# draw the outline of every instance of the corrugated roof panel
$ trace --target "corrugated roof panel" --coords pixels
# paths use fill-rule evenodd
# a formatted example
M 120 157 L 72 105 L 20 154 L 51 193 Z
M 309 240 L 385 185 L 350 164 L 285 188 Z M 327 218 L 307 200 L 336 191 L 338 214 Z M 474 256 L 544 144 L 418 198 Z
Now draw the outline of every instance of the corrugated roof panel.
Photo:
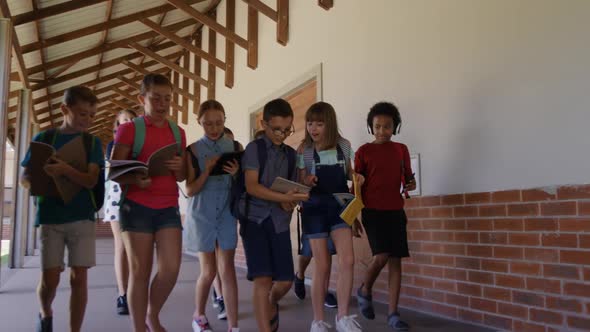
M 52 91 L 58 91 L 66 89 L 72 86 L 79 85 L 85 85 L 85 83 L 94 80 L 96 76 L 96 73 L 91 73 L 86 75 L 85 75 L 69 81 L 58 84 L 52 86 Z
M 82 60 L 78 62 L 74 65 L 61 74 L 59 75 L 61 76 L 66 75 L 66 74 L 78 71 L 88 67 L 94 66 L 98 64 L 100 54 L 95 56 L 89 57 Z
M 189 15 L 180 10 L 176 9 L 175 10 L 168 12 L 163 22 L 165 26 L 166 25 L 172 24 L 186 19 L 190 17 Z M 211 1 L 209 0 L 192 5 L 192 7 L 202 12 L 206 10 L 211 3 Z
M 49 7 L 63 3 L 68 2 L 68 0 L 35 0 L 38 1 L 38 7 L 41 8 L 45 8 Z M 23 0 L 18 0 L 21 1 Z
M 135 22 L 128 24 L 111 29 L 109 31 L 108 41 L 110 42 L 138 35 L 142 33 L 152 31 L 148 27 L 143 24 L 139 22 Z
M 92 25 L 104 22 L 108 3 L 104 2 L 62 14 L 49 17 L 42 20 L 41 22 L 44 38 L 48 38 Z
M 23 58 L 25 65 L 26 68 L 30 68 L 41 64 L 41 53 L 38 51 L 34 52 L 28 53 L 27 54 L 23 54 Z
M 33 10 L 32 4 L 30 1 L 16 0 L 8 0 L 7 2 L 10 12 L 11 16 L 19 15 L 25 13 L 29 12 Z
M 20 81 L 11 81 L 10 84 L 10 91 L 18 90 L 23 88 L 23 86 Z
M 103 62 L 109 61 L 114 59 L 119 58 L 132 53 L 137 52 L 133 49 L 127 48 L 117 48 L 104 53 Z
M 30 43 L 36 42 L 38 41 L 37 34 L 37 29 L 34 22 L 29 23 L 16 26 L 15 29 L 19 43 L 19 45 L 26 45 Z
M 101 33 L 96 33 L 79 39 L 71 40 L 61 44 L 51 46 L 46 48 L 47 52 L 48 61 L 52 61 L 58 59 L 90 49 L 94 48 L 98 46 L 101 40 Z
M 128 69 L 128 67 L 123 64 L 120 64 L 118 65 L 106 68 L 102 70 L 101 71 L 101 76 L 105 76 Z
M 160 0 L 127 0 L 123 1 L 115 1 L 113 8 L 112 18 L 117 18 L 129 15 L 135 13 L 139 11 L 146 10 L 152 8 L 157 7 L 166 3 L 166 1 Z

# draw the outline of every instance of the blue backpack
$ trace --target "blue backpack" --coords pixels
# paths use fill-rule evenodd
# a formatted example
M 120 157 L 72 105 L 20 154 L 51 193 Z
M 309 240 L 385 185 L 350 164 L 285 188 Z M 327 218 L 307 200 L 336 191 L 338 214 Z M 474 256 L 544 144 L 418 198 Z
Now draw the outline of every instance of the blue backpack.
M 232 215 L 237 219 L 241 221 L 246 221 L 249 213 L 249 204 L 251 197 L 247 192 L 245 184 L 245 179 L 244 172 L 242 169 L 234 180 L 230 193 L 230 207 Z M 252 143 L 256 144 L 259 166 L 258 181 L 260 182 L 264 173 L 267 160 L 267 153 L 266 142 L 262 139 L 257 139 Z M 289 178 L 292 178 L 295 170 L 296 162 L 296 153 L 294 149 L 288 146 L 287 147 L 287 152 L 288 170 Z M 246 194 L 246 204 L 244 214 L 240 213 L 239 205 L 240 200 L 244 193 Z
M 102 207 L 104 203 L 105 187 L 105 174 L 103 170 L 99 170 L 99 176 L 96 184 L 93 188 L 88 190 L 92 203 L 95 212 L 98 212 Z M 90 161 L 92 152 L 95 147 L 95 140 L 93 135 L 83 132 L 82 135 L 83 142 L 88 163 Z M 57 136 L 57 129 L 50 129 L 40 134 L 40 141 L 53 146 L 55 143 Z M 43 196 L 39 196 L 37 202 L 43 201 Z

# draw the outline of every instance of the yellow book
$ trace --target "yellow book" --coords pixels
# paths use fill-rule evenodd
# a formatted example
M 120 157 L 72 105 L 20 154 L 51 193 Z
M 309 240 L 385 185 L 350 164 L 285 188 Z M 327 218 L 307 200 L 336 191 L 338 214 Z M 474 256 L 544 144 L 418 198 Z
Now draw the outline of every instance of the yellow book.
M 341 219 L 343 219 L 348 225 L 352 226 L 354 222 L 361 212 L 364 207 L 364 202 L 363 204 L 361 190 L 355 175 L 353 181 L 355 194 L 355 198 L 351 201 L 340 215 Z

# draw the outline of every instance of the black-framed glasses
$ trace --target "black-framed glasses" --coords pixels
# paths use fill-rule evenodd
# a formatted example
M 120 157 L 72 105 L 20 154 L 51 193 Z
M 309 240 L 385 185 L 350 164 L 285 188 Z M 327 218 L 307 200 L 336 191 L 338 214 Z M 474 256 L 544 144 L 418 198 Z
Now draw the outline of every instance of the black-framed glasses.
M 295 128 L 293 124 L 290 129 L 282 130 L 279 128 L 270 128 L 275 136 L 283 136 L 288 137 L 294 134 L 295 132 Z M 267 121 L 266 124 L 266 125 L 270 127 Z

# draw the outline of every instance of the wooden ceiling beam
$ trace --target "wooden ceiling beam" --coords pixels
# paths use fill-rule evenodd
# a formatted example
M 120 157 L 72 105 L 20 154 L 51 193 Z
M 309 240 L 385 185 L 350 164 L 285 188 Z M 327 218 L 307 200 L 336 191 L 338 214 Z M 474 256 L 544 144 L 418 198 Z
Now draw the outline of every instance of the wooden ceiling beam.
M 126 48 L 129 43 L 135 43 L 158 35 L 159 34 L 153 31 L 149 31 L 130 37 L 126 38 L 110 43 L 74 54 L 48 62 L 45 67 L 41 65 L 35 66 L 28 70 L 28 74 L 31 75 L 42 71 L 45 69 L 50 69 L 65 65 L 75 61 L 79 61 L 88 57 L 95 56 L 103 52 L 119 48 Z M 168 30 L 176 31 L 194 24 L 194 20 L 189 19 L 167 26 Z
M 89 67 L 61 76 L 57 78 L 47 80 L 46 82 L 40 83 L 31 88 L 35 91 L 44 88 L 45 86 L 49 86 L 65 82 L 83 76 L 96 72 L 100 67 L 98 64 L 93 66 Z M 133 60 L 140 57 L 144 56 L 141 52 L 136 52 L 131 54 L 115 58 L 111 60 L 102 63 L 102 70 L 113 66 L 120 65 L 122 61 L 129 60 Z M 169 42 L 153 47 L 153 51 L 158 51 L 168 49 L 168 48 L 178 46 L 173 42 Z M 179 54 L 181 52 L 175 52 L 175 54 Z M 184 38 L 191 37 L 189 36 Z
M 113 4 L 114 0 L 108 0 L 107 8 L 105 16 L 105 23 L 109 22 L 111 18 L 112 14 Z M 100 77 L 101 72 L 103 64 L 104 55 L 105 53 L 104 52 L 100 54 L 98 64 L 98 69 L 96 73 L 96 79 L 99 79 Z M 103 32 L 100 43 L 99 42 L 98 46 L 103 46 L 105 45 L 108 38 L 109 29 L 108 28 L 103 31 Z
M 216 32 L 222 34 L 226 38 L 237 44 L 245 49 L 248 49 L 248 41 L 235 33 L 230 31 L 225 27 L 218 23 L 213 19 L 207 15 L 198 11 L 187 4 L 182 0 L 167 0 L 168 2 L 187 14 L 191 17 L 205 25 L 209 27 Z
M 318 0 L 318 5 L 324 9 L 327 10 L 331 9 L 334 5 L 334 1 L 332 0 Z
M 139 21 L 148 27 L 166 38 L 185 48 L 185 49 L 198 55 L 202 58 L 213 64 L 223 70 L 225 70 L 226 66 L 224 62 L 217 58 L 204 51 L 200 48 L 194 46 L 189 42 L 172 32 L 167 29 L 160 26 L 148 19 L 143 19 Z
M 208 82 L 204 79 L 181 67 L 175 63 L 156 53 L 136 43 L 132 42 L 129 45 L 138 51 L 146 55 L 168 67 L 173 70 L 177 72 L 187 76 L 197 82 L 207 87 Z
M 248 68 L 256 69 L 258 65 L 258 12 L 252 7 L 248 5 L 248 21 L 247 25 L 248 35 L 248 49 L 247 56 Z
M 194 103 L 193 112 L 194 114 L 198 114 L 198 110 L 200 105 L 201 95 L 201 84 L 193 84 L 193 93 L 194 97 L 193 102 Z M 201 69 L 202 63 L 200 57 L 193 53 L 191 53 L 193 57 L 194 69 L 194 73 L 200 76 L 202 68 Z M 202 47 L 202 29 L 196 36 L 193 42 L 195 46 Z
M 278 22 L 278 12 L 273 9 L 269 6 L 259 0 L 243 0 L 244 2 L 272 20 L 276 22 Z
M 90 35 L 102 31 L 115 28 L 121 26 L 134 22 L 140 19 L 150 17 L 176 9 L 173 5 L 166 4 L 121 17 L 112 19 L 109 21 L 100 23 L 87 27 L 60 35 L 45 39 L 43 42 L 35 42 L 21 46 L 24 53 L 32 52 L 42 48 L 51 46 L 75 39 Z M 205 1 L 206 0 L 187 0 L 186 2 L 191 5 Z
M 103 83 L 116 78 L 121 75 L 127 75 L 133 73 L 133 70 L 126 69 L 101 77 L 101 78 L 79 83 L 80 85 L 93 86 L 97 84 Z M 65 89 L 63 90 L 57 91 L 50 94 L 51 95 L 44 96 L 34 99 L 33 103 L 36 104 L 58 98 L 63 95 Z M 173 59 L 178 57 L 182 55 L 182 51 L 176 52 L 170 55 L 165 56 L 166 59 Z M 149 62 L 149 65 L 144 64 L 146 68 L 155 65 L 159 63 L 155 61 L 151 61 L 153 62 Z M 99 94 L 97 89 L 95 93 Z
M 235 52 L 235 44 L 229 40 L 225 38 L 225 62 L 226 66 L 225 75 L 225 86 L 229 88 L 233 88 L 234 84 L 234 74 Z M 235 31 L 235 7 L 236 5 L 235 0 L 226 0 L 226 28 L 233 32 Z
M 23 14 L 15 15 L 12 19 L 12 21 L 15 26 L 32 22 L 45 18 L 62 14 L 89 6 L 101 3 L 108 0 L 72 0 L 55 5 L 45 8 L 34 10 Z
M 173 91 L 176 92 L 184 97 L 195 100 L 196 96 L 188 92 L 188 88 L 182 87 L 183 88 L 177 87 L 173 87 Z M 140 74 L 145 75 L 151 72 L 139 66 L 127 61 L 122 62 L 130 68 Z M 140 89 L 140 85 L 133 82 L 133 80 L 128 79 L 123 76 L 116 77 L 129 86 L 138 90 Z
M 17 71 L 19 75 L 20 80 L 24 87 L 28 89 L 30 88 L 30 83 L 28 79 L 28 75 L 27 70 L 21 50 L 17 34 L 14 27 L 14 20 L 13 23 L 12 32 L 13 36 L 12 41 L 13 51 L 13 55 L 17 61 Z M 0 14 L 6 18 L 13 19 L 10 13 L 10 11 L 6 0 L 0 0 Z
M 39 20 L 35 20 L 35 22 L 36 34 L 39 41 L 43 40 L 41 36 L 41 30 Z M 40 50 L 41 62 L 42 65 L 45 65 L 46 59 L 46 57 L 45 50 Z M 39 0 L 31 0 L 32 6 L 34 11 L 38 10 L 38 6 L 37 1 Z M 44 81 L 47 77 L 47 72 L 45 69 L 42 73 L 42 77 Z M 36 124 L 37 122 L 38 124 L 37 116 L 33 111 L 33 118 Z M 49 89 L 45 87 L 45 95 L 49 94 Z M 50 120 L 52 126 L 53 124 L 54 126 L 53 120 Z

